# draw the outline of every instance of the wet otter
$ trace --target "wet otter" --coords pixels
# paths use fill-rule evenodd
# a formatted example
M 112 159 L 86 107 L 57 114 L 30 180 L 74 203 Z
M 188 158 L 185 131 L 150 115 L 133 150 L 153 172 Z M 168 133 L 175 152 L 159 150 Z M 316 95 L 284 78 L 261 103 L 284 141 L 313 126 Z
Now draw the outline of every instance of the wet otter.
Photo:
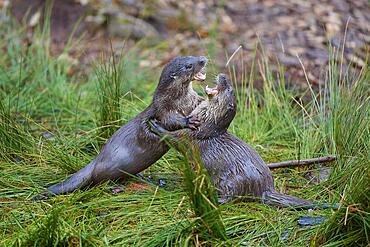
M 207 88 L 205 90 L 209 99 L 204 101 L 190 114 L 190 118 L 197 117 L 201 124 L 196 130 L 185 129 L 173 131 L 168 131 L 156 121 L 151 121 L 154 128 L 153 130 L 161 135 L 169 136 L 171 141 L 178 149 L 182 140 L 189 141 L 191 145 L 197 145 L 201 159 L 212 180 L 220 195 L 220 202 L 224 203 L 234 199 L 237 196 L 251 196 L 252 201 L 258 198 L 264 203 L 270 205 L 303 208 L 312 208 L 315 203 L 289 195 L 282 194 L 275 191 L 271 171 L 256 151 L 243 141 L 226 131 L 236 114 L 236 99 L 230 82 L 225 75 L 221 74 L 217 76 L 217 86 L 214 88 Z
M 170 61 L 164 68 L 162 72 L 151 104 L 142 112 L 133 119 L 123 126 L 109 139 L 96 158 L 86 166 L 64 181 L 48 188 L 48 193 L 33 199 L 40 199 L 51 194 L 57 195 L 72 192 L 79 188 L 100 183 L 109 180 L 122 179 L 127 177 L 131 174 L 139 173 L 154 163 L 170 149 L 164 142 L 160 142 L 160 138 L 151 132 L 147 123 L 148 119 L 156 119 L 164 126 L 168 129 L 173 130 L 181 128 L 192 127 L 193 123 L 186 117 L 203 99 L 193 90 L 191 80 L 204 80 L 206 76 L 205 73 L 205 67 L 208 60 L 204 57 L 177 57 Z

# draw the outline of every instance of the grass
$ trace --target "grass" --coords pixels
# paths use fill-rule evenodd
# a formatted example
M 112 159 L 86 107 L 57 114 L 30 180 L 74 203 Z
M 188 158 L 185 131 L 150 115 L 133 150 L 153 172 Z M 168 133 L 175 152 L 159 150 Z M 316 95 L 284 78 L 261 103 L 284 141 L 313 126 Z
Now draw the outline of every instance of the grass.
M 99 98 L 98 104 L 100 110 L 97 115 L 97 117 L 99 120 L 99 125 L 101 126 L 99 136 L 102 141 L 102 145 L 118 128 L 115 126 L 121 126 L 122 124 L 120 108 L 120 98 L 123 91 L 124 79 L 124 72 L 123 70 L 124 66 L 124 62 L 121 57 L 118 57 L 118 62 L 113 53 L 112 43 L 111 46 L 111 54 L 109 58 L 106 58 L 97 65 L 95 72 L 98 84 L 97 87 L 97 91 Z
M 95 72 L 82 78 L 78 75 L 68 76 L 67 69 L 70 65 L 68 61 L 50 56 L 49 29 L 47 24 L 37 30 L 28 47 L 23 45 L 24 32 L 21 27 L 11 21 L 0 27 L 0 48 L 4 52 L 0 59 L 0 174 L 0 246 L 58 246 L 62 245 L 105 246 L 204 246 L 245 245 L 292 246 L 323 245 L 329 246 L 352 245 L 366 245 L 369 241 L 369 125 L 369 97 L 368 84 L 370 77 L 368 63 L 359 74 L 347 72 L 347 68 L 341 68 L 341 51 L 332 51 L 325 87 L 319 91 L 307 90 L 313 101 L 304 104 L 295 100 L 299 94 L 285 87 L 284 68 L 277 74 L 272 73 L 265 55 L 253 62 L 260 74 L 250 73 L 243 64 L 243 52 L 232 60 L 242 64 L 238 70 L 231 64 L 229 68 L 230 76 L 234 82 L 238 97 L 238 114 L 230 127 L 230 131 L 254 146 L 267 162 L 332 154 L 339 156 L 328 181 L 315 185 L 310 184 L 302 175 L 316 167 L 297 169 L 284 169 L 274 172 L 276 190 L 313 200 L 344 203 L 339 210 L 294 211 L 273 208 L 255 203 L 230 203 L 217 208 L 212 206 L 215 199 L 210 186 L 200 186 L 197 179 L 207 179 L 201 170 L 190 171 L 186 160 L 179 158 L 177 152 L 171 151 L 144 173 L 153 177 L 153 183 L 144 183 L 133 180 L 127 181 L 125 192 L 113 196 L 107 189 L 115 184 L 107 183 L 91 189 L 53 198 L 43 202 L 34 202 L 29 199 L 43 190 L 44 186 L 59 182 L 88 163 L 99 150 L 99 142 L 106 139 L 119 124 L 126 122 L 140 112 L 150 102 L 160 70 L 153 72 L 139 69 L 137 65 L 141 58 L 134 52 L 125 54 L 121 61 L 111 59 L 95 67 Z M 322 226 L 300 228 L 296 222 L 299 215 L 313 214 L 330 216 L 330 220 Z M 262 79 L 264 86 L 262 92 L 253 88 L 253 82 L 257 79 Z M 158 179 L 165 179 L 167 185 L 162 187 L 157 184 Z M 242 78 L 237 85 L 235 79 L 239 72 Z M 206 204 L 203 198 L 211 198 L 211 204 Z M 108 133 L 101 135 L 103 129 L 110 129 Z M 68 46 L 63 52 L 68 56 Z M 263 49 L 259 48 L 255 51 L 263 53 Z
M 182 171 L 184 178 L 184 188 L 188 196 L 195 215 L 198 219 L 194 222 L 197 230 L 201 235 L 199 236 L 203 239 L 227 240 L 227 237 L 224 224 L 223 224 L 220 210 L 218 207 L 218 200 L 216 191 L 208 174 L 202 164 L 199 151 L 196 147 L 189 147 L 189 145 L 185 145 L 179 144 L 179 150 L 185 155 L 181 158 L 180 158 L 182 166 Z

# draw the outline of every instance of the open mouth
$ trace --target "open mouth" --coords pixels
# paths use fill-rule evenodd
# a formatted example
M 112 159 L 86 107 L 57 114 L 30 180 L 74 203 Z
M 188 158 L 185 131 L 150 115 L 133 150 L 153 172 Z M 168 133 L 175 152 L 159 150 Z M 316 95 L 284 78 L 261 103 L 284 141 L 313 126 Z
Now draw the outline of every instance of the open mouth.
M 206 94 L 209 96 L 216 96 L 219 92 L 218 86 L 216 86 L 212 88 L 208 87 L 208 84 L 205 89 Z
M 225 75 L 221 74 L 220 74 L 216 76 L 215 80 L 217 84 L 215 87 L 209 87 L 208 84 L 205 88 L 205 93 L 208 95 L 206 96 L 212 97 L 216 96 L 220 93 L 224 91 L 227 87 L 228 86 L 224 84 L 227 82 L 225 78 Z
M 199 72 L 194 75 L 194 80 L 200 81 L 204 81 L 206 78 L 206 71 L 204 66 Z

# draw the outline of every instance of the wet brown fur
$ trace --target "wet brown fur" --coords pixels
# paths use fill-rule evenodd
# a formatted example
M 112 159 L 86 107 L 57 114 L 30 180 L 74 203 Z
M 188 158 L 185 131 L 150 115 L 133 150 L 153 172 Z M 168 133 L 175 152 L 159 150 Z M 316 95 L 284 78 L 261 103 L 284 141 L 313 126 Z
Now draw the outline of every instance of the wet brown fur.
M 86 166 L 64 181 L 58 184 L 49 187 L 48 192 L 41 196 L 37 196 L 33 199 L 41 199 L 50 194 L 62 194 L 72 192 L 79 188 L 100 183 L 109 180 L 124 179 L 133 174 L 139 173 L 154 163 L 164 155 L 170 148 L 163 142 L 160 142 L 160 138 L 151 132 L 148 125 L 148 119 L 156 119 L 168 129 L 178 129 L 187 127 L 187 120 L 186 116 L 201 102 L 202 98 L 196 94 L 192 88 L 191 82 L 195 74 L 202 70 L 206 64 L 207 59 L 203 57 L 192 57 L 178 57 L 169 62 L 162 71 L 158 85 L 154 95 L 152 103 L 142 112 L 114 133 L 104 146 L 98 156 Z
M 260 156 L 253 148 L 240 139 L 228 132 L 227 130 L 236 113 L 236 99 L 230 82 L 225 75 L 218 75 L 218 82 L 219 94 L 204 101 L 189 115 L 196 116 L 201 123 L 197 130 L 192 130 L 186 129 L 174 131 L 167 131 L 155 122 L 154 123 L 155 130 L 162 134 L 171 137 L 172 143 L 179 148 L 181 141 L 190 141 L 191 145 L 197 145 L 200 156 L 203 163 L 220 195 L 220 202 L 224 203 L 234 199 L 237 196 L 247 196 L 251 200 L 261 199 L 263 203 L 272 205 L 283 206 L 298 206 L 313 205 L 313 202 L 302 199 L 292 196 L 279 193 L 275 191 L 272 173 Z M 194 155 L 193 153 L 185 152 L 188 155 Z

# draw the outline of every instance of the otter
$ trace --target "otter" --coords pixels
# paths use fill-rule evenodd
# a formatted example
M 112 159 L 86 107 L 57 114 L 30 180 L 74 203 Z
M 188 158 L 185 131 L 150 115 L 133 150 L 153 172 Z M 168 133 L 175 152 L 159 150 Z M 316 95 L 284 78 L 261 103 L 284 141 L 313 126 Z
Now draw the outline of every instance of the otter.
M 219 74 L 216 78 L 217 86 L 213 88 L 205 88 L 208 99 L 203 101 L 190 115 L 189 119 L 196 118 L 200 123 L 197 129 L 193 130 L 189 129 L 184 129 L 173 131 L 168 130 L 155 120 L 151 120 L 151 129 L 160 136 L 168 137 L 169 142 L 182 152 L 191 157 L 194 153 L 189 152 L 190 148 L 183 145 L 196 145 L 198 149 L 201 160 L 219 194 L 219 203 L 225 203 L 233 200 L 238 196 L 242 196 L 250 200 L 260 200 L 262 203 L 275 206 L 301 208 L 315 208 L 315 203 L 311 201 L 306 200 L 293 196 L 280 193 L 275 191 L 273 178 L 270 170 L 257 152 L 250 146 L 238 138 L 227 131 L 227 129 L 235 116 L 236 112 L 236 98 L 233 89 L 229 80 L 224 74 Z
M 194 128 L 196 124 L 187 117 L 203 99 L 192 89 L 192 80 L 202 81 L 206 78 L 205 69 L 208 60 L 204 57 L 198 57 L 186 56 L 184 57 L 177 57 L 170 61 L 163 69 L 151 104 L 142 112 L 114 133 L 112 137 L 108 140 L 97 157 L 86 166 L 64 181 L 55 185 L 48 187 L 47 192 L 39 196 L 34 197 L 34 199 L 41 199 L 51 195 L 56 195 L 69 193 L 86 186 L 95 185 L 108 180 L 113 180 L 124 179 L 131 175 L 139 173 L 154 163 L 164 155 L 170 148 L 163 142 L 160 142 L 160 138 L 151 131 L 147 121 L 150 119 L 155 119 L 161 123 L 166 129 L 173 130 L 184 128 Z

